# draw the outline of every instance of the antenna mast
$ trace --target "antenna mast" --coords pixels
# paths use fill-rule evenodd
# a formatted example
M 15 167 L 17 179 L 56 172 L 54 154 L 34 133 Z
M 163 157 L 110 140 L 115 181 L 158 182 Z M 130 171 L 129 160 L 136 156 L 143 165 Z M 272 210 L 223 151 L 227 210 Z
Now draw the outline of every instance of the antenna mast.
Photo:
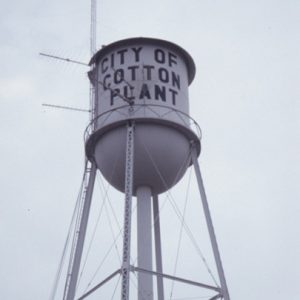
M 91 0 L 91 13 L 90 34 L 90 50 L 91 58 L 96 52 L 96 46 L 97 26 L 97 0 Z M 95 83 L 91 81 L 90 86 L 90 121 L 92 121 L 95 117 Z M 94 67 L 92 65 L 90 71 L 92 75 L 94 81 L 96 82 L 96 76 L 93 72 Z
M 75 230 L 73 243 L 71 253 L 69 266 L 69 270 L 66 281 L 64 295 L 63 300 L 74 300 L 76 292 L 77 282 L 80 266 L 82 255 L 88 220 L 95 179 L 96 175 L 97 167 L 95 161 L 89 161 L 86 167 L 84 177 L 86 181 L 84 189 L 82 195 L 82 209 L 78 213 L 78 226 Z M 90 51 L 93 56 L 96 51 L 96 14 L 97 16 L 96 7 L 96 0 L 91 0 L 91 13 L 90 36 Z M 91 121 L 95 118 L 95 86 L 94 84 L 95 82 L 90 83 L 90 117 Z M 91 73 L 94 69 L 94 66 L 91 66 Z
M 96 50 L 96 44 L 97 26 L 97 0 L 91 0 L 91 15 L 90 34 L 90 51 L 92 57 L 95 54 Z

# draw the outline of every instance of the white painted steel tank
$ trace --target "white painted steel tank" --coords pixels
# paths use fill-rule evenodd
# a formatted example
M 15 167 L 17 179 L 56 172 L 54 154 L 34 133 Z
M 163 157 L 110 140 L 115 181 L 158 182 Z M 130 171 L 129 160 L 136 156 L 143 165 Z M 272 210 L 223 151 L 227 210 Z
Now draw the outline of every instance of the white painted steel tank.
M 90 78 L 95 89 L 94 117 L 86 143 L 86 150 L 88 158 L 96 161 L 98 167 L 107 181 L 120 191 L 124 192 L 126 140 L 127 124 L 129 120 L 134 121 L 135 131 L 134 154 L 133 193 L 139 185 L 151 187 L 153 195 L 164 192 L 173 186 L 181 179 L 190 163 L 189 153 L 191 146 L 191 142 L 196 143 L 199 155 L 200 151 L 200 142 L 199 137 L 191 128 L 191 119 L 189 113 L 188 87 L 195 75 L 195 65 L 190 55 L 183 49 L 175 44 L 162 40 L 150 38 L 131 38 L 113 43 L 104 47 L 93 56 L 90 63 L 94 67 L 90 74 Z

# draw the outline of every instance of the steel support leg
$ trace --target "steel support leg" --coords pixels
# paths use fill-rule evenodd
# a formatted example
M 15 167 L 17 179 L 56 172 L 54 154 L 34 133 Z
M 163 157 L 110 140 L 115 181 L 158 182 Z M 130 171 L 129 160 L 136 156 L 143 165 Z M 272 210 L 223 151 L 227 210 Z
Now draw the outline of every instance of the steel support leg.
M 82 212 L 80 219 L 79 231 L 74 234 L 78 234 L 76 243 L 74 256 L 70 258 L 71 270 L 70 274 L 68 274 L 66 285 L 65 293 L 64 295 L 64 299 L 69 300 L 73 300 L 75 296 L 77 282 L 84 243 L 86 232 L 89 214 L 94 185 L 96 173 L 97 168 L 95 163 L 93 161 L 89 175 L 88 182 L 86 187 L 86 191 L 84 191 L 83 207 Z
M 125 173 L 125 197 L 124 220 L 123 247 L 123 255 L 121 271 L 122 276 L 121 295 L 121 300 L 129 300 L 129 288 L 130 266 L 130 253 L 131 231 L 131 219 L 132 195 L 133 177 L 134 139 L 134 123 L 128 123 L 127 132 L 126 152 Z
M 226 281 L 219 251 L 217 242 L 211 217 L 208 204 L 206 195 L 200 170 L 200 168 L 197 157 L 197 152 L 196 147 L 192 144 L 192 161 L 194 166 L 195 172 L 197 179 L 198 186 L 201 197 L 204 212 L 208 229 L 212 247 L 215 260 L 222 289 L 222 293 L 225 300 L 230 300 Z
M 145 186 L 137 187 L 137 236 L 138 260 L 137 258 L 138 267 L 147 269 L 148 270 L 152 270 L 152 243 L 151 210 L 151 189 Z M 138 273 L 138 300 L 153 300 L 153 279 L 152 275 L 147 274 L 143 273 Z
M 154 195 L 153 198 L 153 209 L 154 229 L 155 246 L 156 264 L 156 271 L 159 273 L 163 273 L 162 262 L 161 244 L 160 225 L 159 205 L 158 200 L 158 195 Z M 157 290 L 158 300 L 164 300 L 164 292 L 163 277 L 159 276 L 157 276 Z

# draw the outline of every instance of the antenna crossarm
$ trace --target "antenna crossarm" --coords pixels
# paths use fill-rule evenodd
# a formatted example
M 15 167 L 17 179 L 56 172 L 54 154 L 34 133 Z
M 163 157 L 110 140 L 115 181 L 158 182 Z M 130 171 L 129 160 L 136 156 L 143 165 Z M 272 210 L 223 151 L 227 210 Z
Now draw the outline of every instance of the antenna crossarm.
M 91 112 L 91 111 L 87 109 L 83 109 L 75 107 L 65 106 L 52 104 L 42 103 L 42 106 L 47 107 L 55 108 L 56 109 L 60 109 L 71 110 L 76 111 L 87 112 Z
M 89 65 L 89 64 L 79 61 L 67 58 L 57 56 L 44 53 L 39 53 L 40 56 L 42 56 L 50 58 L 59 60 L 67 62 L 72 63 L 83 65 L 88 67 Z

